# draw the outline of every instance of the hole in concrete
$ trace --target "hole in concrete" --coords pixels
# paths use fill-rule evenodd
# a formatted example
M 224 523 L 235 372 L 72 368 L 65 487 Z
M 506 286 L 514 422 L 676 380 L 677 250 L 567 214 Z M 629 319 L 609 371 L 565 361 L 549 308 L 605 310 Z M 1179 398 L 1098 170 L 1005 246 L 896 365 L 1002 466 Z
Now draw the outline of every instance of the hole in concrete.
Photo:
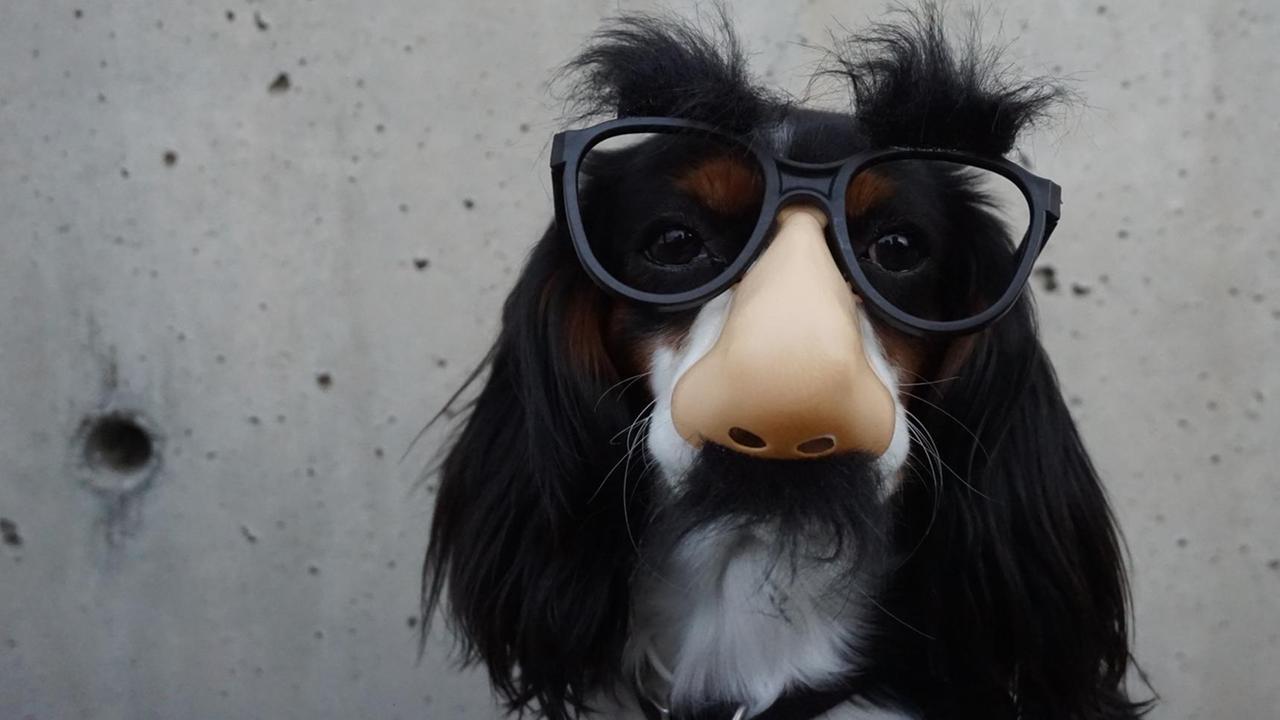
M 808 455 L 818 455 L 832 450 L 835 446 L 835 441 L 833 437 L 828 435 L 810 439 L 799 444 L 796 448 L 797 452 Z
M 728 435 L 734 442 L 740 446 L 752 449 L 761 449 L 767 446 L 765 441 L 757 435 L 747 430 L 736 426 L 729 429 Z
M 85 437 L 84 452 L 86 461 L 92 469 L 103 469 L 122 474 L 137 473 L 153 459 L 154 444 L 150 434 L 133 418 L 122 415 L 106 415 L 93 420 Z

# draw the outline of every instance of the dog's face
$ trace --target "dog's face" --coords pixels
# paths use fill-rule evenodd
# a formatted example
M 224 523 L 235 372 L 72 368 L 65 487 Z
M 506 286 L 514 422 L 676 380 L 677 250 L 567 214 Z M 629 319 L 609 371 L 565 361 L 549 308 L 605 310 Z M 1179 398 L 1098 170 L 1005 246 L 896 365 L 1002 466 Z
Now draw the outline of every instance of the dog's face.
M 668 490 L 679 491 L 706 444 L 755 458 L 811 460 L 842 455 L 848 464 L 869 464 L 883 496 L 891 495 L 909 453 L 907 402 L 899 390 L 918 384 L 934 369 L 946 344 L 908 335 L 874 318 L 840 272 L 828 246 L 828 220 L 820 209 L 802 202 L 783 208 L 768 235 L 766 248 L 741 281 L 700 306 L 681 313 L 659 312 L 615 300 L 605 337 L 622 374 L 647 380 L 653 404 L 645 419 L 644 444 Z M 674 291 L 689 285 L 688 276 L 715 272 L 737 248 L 759 210 L 763 184 L 749 164 L 676 148 L 633 148 L 612 158 L 609 179 L 584 190 L 588 221 L 586 230 L 618 270 L 619 280 L 654 291 Z M 931 178 L 900 178 L 896 184 L 870 174 L 849 188 L 849 222 L 858 222 L 854 251 L 882 272 L 881 291 L 922 305 L 971 294 L 962 288 L 981 242 L 929 243 L 978 226 L 967 214 L 982 215 L 968 197 Z M 848 116 L 795 110 L 756 130 L 772 155 L 816 163 L 836 162 L 862 145 Z M 885 218 L 913 217 L 912 235 L 883 229 Z M 822 463 L 801 463 L 790 469 L 797 477 L 818 470 Z
M 865 595 L 877 589 L 902 552 L 891 533 L 900 504 L 894 496 L 908 475 L 914 434 L 927 450 L 928 429 L 911 425 L 912 388 L 928 387 L 950 352 L 962 352 L 963 342 L 908 335 L 876 317 L 836 265 L 829 219 L 823 209 L 802 200 L 783 207 L 771 224 L 764 247 L 740 281 L 693 309 L 670 313 L 621 299 L 605 300 L 603 340 L 622 383 L 632 383 L 639 407 L 624 440 L 628 455 L 617 474 L 643 488 L 651 509 L 636 540 L 641 569 L 632 581 L 633 620 L 628 662 L 671 664 L 674 677 L 673 699 L 773 697 L 794 677 L 768 673 L 771 665 L 820 683 L 848 667 L 840 658 L 853 638 Z M 696 142 L 650 142 L 612 152 L 580 192 L 586 237 L 620 281 L 655 293 L 680 291 L 729 263 L 760 211 L 764 184 L 749 161 L 699 149 Z M 851 244 L 887 296 L 907 299 L 917 313 L 976 296 L 974 265 L 1008 258 L 983 258 L 982 252 L 1007 254 L 1011 243 L 998 224 L 984 222 L 986 210 L 973 192 L 917 167 L 917 173 L 868 173 L 849 185 L 845 204 Z M 773 114 L 752 132 L 767 155 L 816 165 L 834 163 L 869 148 L 850 117 L 801 109 Z M 694 628 L 721 622 L 734 643 Z M 786 640 L 796 623 L 824 636 Z M 916 481 L 936 481 L 931 464 L 916 467 Z M 632 456 L 648 471 L 628 476 Z M 722 688 L 725 675 L 752 679 Z M 912 218 L 909 232 L 899 218 Z
M 947 322 L 985 308 L 1011 278 L 1019 234 L 993 223 L 986 198 L 949 172 L 869 173 L 839 189 L 841 217 L 831 218 L 832 205 L 797 199 L 769 212 L 758 251 L 735 279 L 703 302 L 672 311 L 602 291 L 571 244 L 563 214 L 538 244 L 504 309 L 502 333 L 487 361 L 489 374 L 445 460 L 424 581 L 424 610 L 429 616 L 445 591 L 468 658 L 486 662 L 495 686 L 515 710 L 535 703 L 548 717 L 567 717 L 598 693 L 615 691 L 644 666 L 662 666 L 670 698 L 688 707 L 727 699 L 761 709 L 788 688 L 868 677 L 869 694 L 921 713 L 984 710 L 984 717 L 1130 717 L 1121 685 L 1128 661 L 1123 570 L 1107 504 L 1037 339 L 1029 305 L 1020 299 L 1003 320 L 961 337 L 906 332 L 876 309 L 886 302 L 913 316 Z M 1056 94 L 1049 85 L 1004 83 L 991 54 L 946 44 L 937 14 L 925 13 L 853 41 L 839 56 L 855 100 L 852 114 L 801 109 L 751 84 L 729 30 L 717 42 L 678 22 L 630 17 L 605 32 L 575 61 L 577 98 L 589 112 L 689 119 L 747 138 L 770 156 L 813 166 L 879 148 L 914 146 L 999 156 Z M 608 177 L 584 183 L 577 197 L 592 256 L 617 282 L 652 293 L 678 293 L 721 275 L 768 203 L 757 167 L 675 145 L 623 149 L 607 157 Z M 849 278 L 849 261 L 879 296 L 872 304 Z

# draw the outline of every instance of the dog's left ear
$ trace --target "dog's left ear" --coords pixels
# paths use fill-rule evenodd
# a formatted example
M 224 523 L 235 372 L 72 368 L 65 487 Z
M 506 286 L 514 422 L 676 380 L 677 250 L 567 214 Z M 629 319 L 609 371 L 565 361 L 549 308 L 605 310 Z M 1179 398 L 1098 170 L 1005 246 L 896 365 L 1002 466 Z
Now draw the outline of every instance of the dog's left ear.
M 1015 697 L 1022 717 L 1088 719 L 1137 717 L 1143 705 L 1129 702 L 1123 686 L 1130 659 L 1127 631 L 1128 590 L 1119 536 L 1103 487 L 1081 442 L 1049 360 L 1038 339 L 1030 301 L 1024 298 L 1009 316 L 969 342 L 955 379 L 941 383 L 928 403 L 919 403 L 916 414 L 936 443 L 941 465 L 936 482 L 908 484 L 905 499 L 917 524 L 906 531 L 924 538 L 903 572 L 907 612 L 932 639 L 923 645 L 957 706 L 938 709 L 948 718 L 965 707 L 1001 707 Z
M 544 717 L 559 719 L 583 707 L 585 691 L 611 685 L 617 669 L 629 611 L 627 588 L 633 556 L 626 529 L 646 504 L 634 468 L 628 468 L 622 436 L 635 414 L 617 385 L 619 375 L 605 348 L 606 298 L 585 276 L 554 226 L 539 242 L 504 307 L 501 333 L 488 359 L 488 377 L 443 462 L 423 579 L 423 618 L 429 618 L 446 593 L 451 624 L 462 641 L 464 661 L 485 663 L 494 687 L 514 712 L 536 704 Z M 630 470 L 630 487 L 619 489 L 626 470 Z

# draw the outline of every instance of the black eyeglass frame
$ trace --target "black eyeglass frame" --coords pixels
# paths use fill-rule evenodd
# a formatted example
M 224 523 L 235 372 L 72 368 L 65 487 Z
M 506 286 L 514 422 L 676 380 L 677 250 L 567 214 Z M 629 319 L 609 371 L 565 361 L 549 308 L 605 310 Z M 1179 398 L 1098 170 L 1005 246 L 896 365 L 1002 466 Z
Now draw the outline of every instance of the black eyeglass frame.
M 916 336 L 966 334 L 982 329 L 1009 312 L 1026 286 L 1034 264 L 1060 219 L 1061 189 L 1055 182 L 1034 174 L 1007 159 L 954 150 L 919 148 L 892 148 L 865 151 L 835 162 L 814 164 L 780 158 L 746 137 L 730 134 L 705 123 L 670 117 L 629 117 L 607 121 L 588 128 L 558 132 L 554 137 L 550 157 L 558 227 L 566 229 L 580 263 L 595 283 L 619 298 L 673 312 L 700 306 L 736 283 L 759 256 L 779 210 L 801 199 L 815 201 L 829 216 L 827 241 L 833 250 L 838 267 L 873 313 L 894 328 Z M 755 156 L 765 182 L 759 217 L 743 250 L 717 277 L 694 289 L 673 293 L 653 293 L 633 288 L 612 275 L 593 253 L 582 221 L 577 180 L 584 156 L 596 145 L 618 135 L 677 132 L 705 134 L 744 148 Z M 1020 189 L 1030 208 L 1030 227 L 1018 250 L 1017 267 L 1007 290 L 987 308 L 966 319 L 940 321 L 917 317 L 896 307 L 876 289 L 862 270 L 850 242 L 845 212 L 845 189 L 853 175 L 883 162 L 914 159 L 943 161 L 971 165 L 1003 176 Z

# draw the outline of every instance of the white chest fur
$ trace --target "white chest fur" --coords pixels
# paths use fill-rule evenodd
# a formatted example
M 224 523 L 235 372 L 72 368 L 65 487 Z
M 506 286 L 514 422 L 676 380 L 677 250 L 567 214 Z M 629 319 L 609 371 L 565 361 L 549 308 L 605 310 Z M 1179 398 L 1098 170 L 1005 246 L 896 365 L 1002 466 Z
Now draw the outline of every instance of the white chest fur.
M 831 569 L 781 561 L 769 550 L 770 540 L 754 532 L 708 528 L 691 535 L 662 568 L 653 568 L 636 579 L 633 628 L 626 659 L 633 667 L 650 653 L 666 671 L 671 699 L 702 701 L 716 699 L 746 704 L 752 712 L 765 708 L 789 688 L 801 685 L 819 685 L 854 672 L 862 601 L 847 587 L 833 593 Z

